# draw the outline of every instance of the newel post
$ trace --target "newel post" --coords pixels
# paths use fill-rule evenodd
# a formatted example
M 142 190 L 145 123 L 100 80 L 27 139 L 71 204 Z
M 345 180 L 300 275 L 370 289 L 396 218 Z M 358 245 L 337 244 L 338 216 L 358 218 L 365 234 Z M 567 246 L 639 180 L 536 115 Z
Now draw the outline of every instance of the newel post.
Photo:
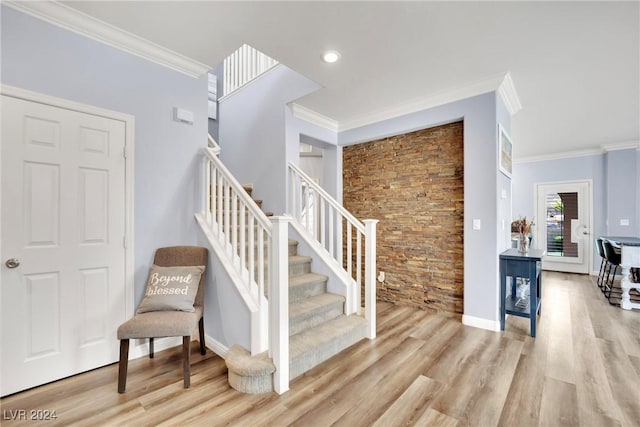
M 376 225 L 379 220 L 371 219 L 367 219 L 363 221 L 365 228 L 365 275 L 364 279 L 365 285 L 365 317 L 367 321 L 367 330 L 366 334 L 369 339 L 374 339 L 376 336 Z
M 290 217 L 284 216 L 271 217 L 272 229 L 271 264 L 270 268 L 271 274 L 269 289 L 269 347 L 272 359 L 276 367 L 274 374 L 274 389 L 279 395 L 289 390 L 289 311 L 288 282 L 288 228 Z
M 211 179 L 211 170 L 210 161 L 207 156 L 205 151 L 203 157 L 204 176 L 203 177 L 203 188 L 202 193 L 203 197 L 202 202 L 202 211 L 208 223 L 210 223 L 211 217 L 211 213 L 209 197 L 211 197 L 210 185 Z

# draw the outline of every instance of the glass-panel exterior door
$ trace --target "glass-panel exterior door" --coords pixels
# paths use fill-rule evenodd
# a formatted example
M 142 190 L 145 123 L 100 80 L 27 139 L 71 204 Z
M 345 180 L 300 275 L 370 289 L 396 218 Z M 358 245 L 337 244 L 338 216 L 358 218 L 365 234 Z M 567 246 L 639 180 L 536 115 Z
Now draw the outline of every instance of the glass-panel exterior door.
M 543 259 L 543 268 L 549 270 L 580 273 L 588 273 L 590 256 L 590 221 L 589 217 L 590 209 L 590 182 L 572 182 L 564 183 L 538 184 L 536 194 L 537 200 L 536 231 L 535 246 L 547 251 Z

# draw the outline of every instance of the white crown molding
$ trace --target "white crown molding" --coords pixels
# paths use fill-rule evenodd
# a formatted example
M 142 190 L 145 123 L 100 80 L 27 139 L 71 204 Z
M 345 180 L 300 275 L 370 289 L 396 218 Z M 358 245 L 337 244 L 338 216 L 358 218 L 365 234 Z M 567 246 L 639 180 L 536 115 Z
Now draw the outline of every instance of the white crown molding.
M 571 158 L 582 157 L 597 155 L 601 155 L 607 152 L 630 149 L 640 150 L 640 141 L 627 141 L 623 142 L 602 145 L 598 148 L 584 149 L 553 153 L 536 156 L 531 156 L 514 159 L 513 163 L 525 163 L 543 161 L 555 160 Z
M 212 67 L 197 61 L 119 28 L 56 1 L 2 1 L 4 5 L 37 18 L 44 21 L 107 45 L 182 73 L 192 77 L 200 77 L 209 71 Z
M 308 122 L 315 125 L 329 130 L 337 133 L 339 129 L 339 125 L 337 121 L 314 111 L 308 108 L 292 102 L 291 107 L 293 116 L 297 118 Z
M 522 106 L 518 96 L 514 85 L 509 72 L 507 72 L 502 82 L 498 88 L 498 92 L 511 116 L 522 110 Z
M 370 113 L 355 118 L 340 122 L 338 127 L 340 132 L 356 128 L 413 113 L 447 104 L 497 90 L 504 80 L 505 74 L 501 74 L 464 86 L 454 90 L 440 93 L 435 95 L 417 99 L 407 102 L 398 104 Z
M 510 114 L 514 114 L 522 108 L 509 73 L 507 72 L 459 88 L 454 90 L 440 93 L 432 96 L 421 98 L 390 106 L 386 108 L 343 121 L 337 121 L 298 104 L 292 104 L 294 116 L 335 132 L 341 132 L 428 109 L 469 98 L 490 92 L 496 91 L 500 93 Z
M 627 141 L 623 142 L 602 145 L 604 151 L 608 152 L 613 151 L 631 149 L 636 149 L 636 150 L 640 149 L 640 141 Z
M 604 150 L 601 148 L 591 148 L 593 149 L 574 150 L 570 151 L 560 152 L 553 153 L 535 156 L 531 156 L 513 159 L 513 164 L 524 163 L 564 159 L 571 158 L 599 155 L 603 154 Z

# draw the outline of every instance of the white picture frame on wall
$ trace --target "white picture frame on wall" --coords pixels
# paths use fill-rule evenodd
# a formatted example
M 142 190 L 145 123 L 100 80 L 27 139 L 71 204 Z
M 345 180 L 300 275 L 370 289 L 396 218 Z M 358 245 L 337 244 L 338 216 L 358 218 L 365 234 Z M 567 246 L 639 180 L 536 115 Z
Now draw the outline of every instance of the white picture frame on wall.
M 509 178 L 512 176 L 513 164 L 512 153 L 513 155 L 513 146 L 510 138 L 505 129 L 499 123 L 498 140 L 498 160 L 499 168 L 500 172 Z

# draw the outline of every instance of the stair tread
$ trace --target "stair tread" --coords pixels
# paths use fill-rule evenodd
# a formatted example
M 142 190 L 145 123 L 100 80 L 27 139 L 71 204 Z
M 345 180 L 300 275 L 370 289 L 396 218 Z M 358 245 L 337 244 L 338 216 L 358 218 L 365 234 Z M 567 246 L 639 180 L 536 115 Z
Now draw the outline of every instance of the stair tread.
M 307 262 L 311 262 L 312 258 L 308 256 L 296 255 L 291 255 L 287 258 L 289 258 L 289 265 L 298 264 L 302 264 Z
M 328 293 L 321 294 L 290 303 L 289 308 L 289 315 L 290 319 L 310 312 L 321 311 L 326 307 L 338 304 L 344 304 L 345 300 L 345 297 L 340 295 Z
M 290 360 L 291 360 L 322 345 L 327 343 L 336 338 L 366 324 L 366 320 L 362 317 L 355 315 L 341 315 L 341 316 L 299 333 L 290 337 Z
M 311 272 L 313 273 L 308 273 L 300 275 L 289 277 L 289 287 L 303 286 L 309 283 L 320 281 L 328 281 L 328 276 L 320 274 L 315 273 Z
M 288 244 L 291 245 L 298 245 L 298 241 L 293 239 L 288 238 L 290 239 L 288 239 Z

